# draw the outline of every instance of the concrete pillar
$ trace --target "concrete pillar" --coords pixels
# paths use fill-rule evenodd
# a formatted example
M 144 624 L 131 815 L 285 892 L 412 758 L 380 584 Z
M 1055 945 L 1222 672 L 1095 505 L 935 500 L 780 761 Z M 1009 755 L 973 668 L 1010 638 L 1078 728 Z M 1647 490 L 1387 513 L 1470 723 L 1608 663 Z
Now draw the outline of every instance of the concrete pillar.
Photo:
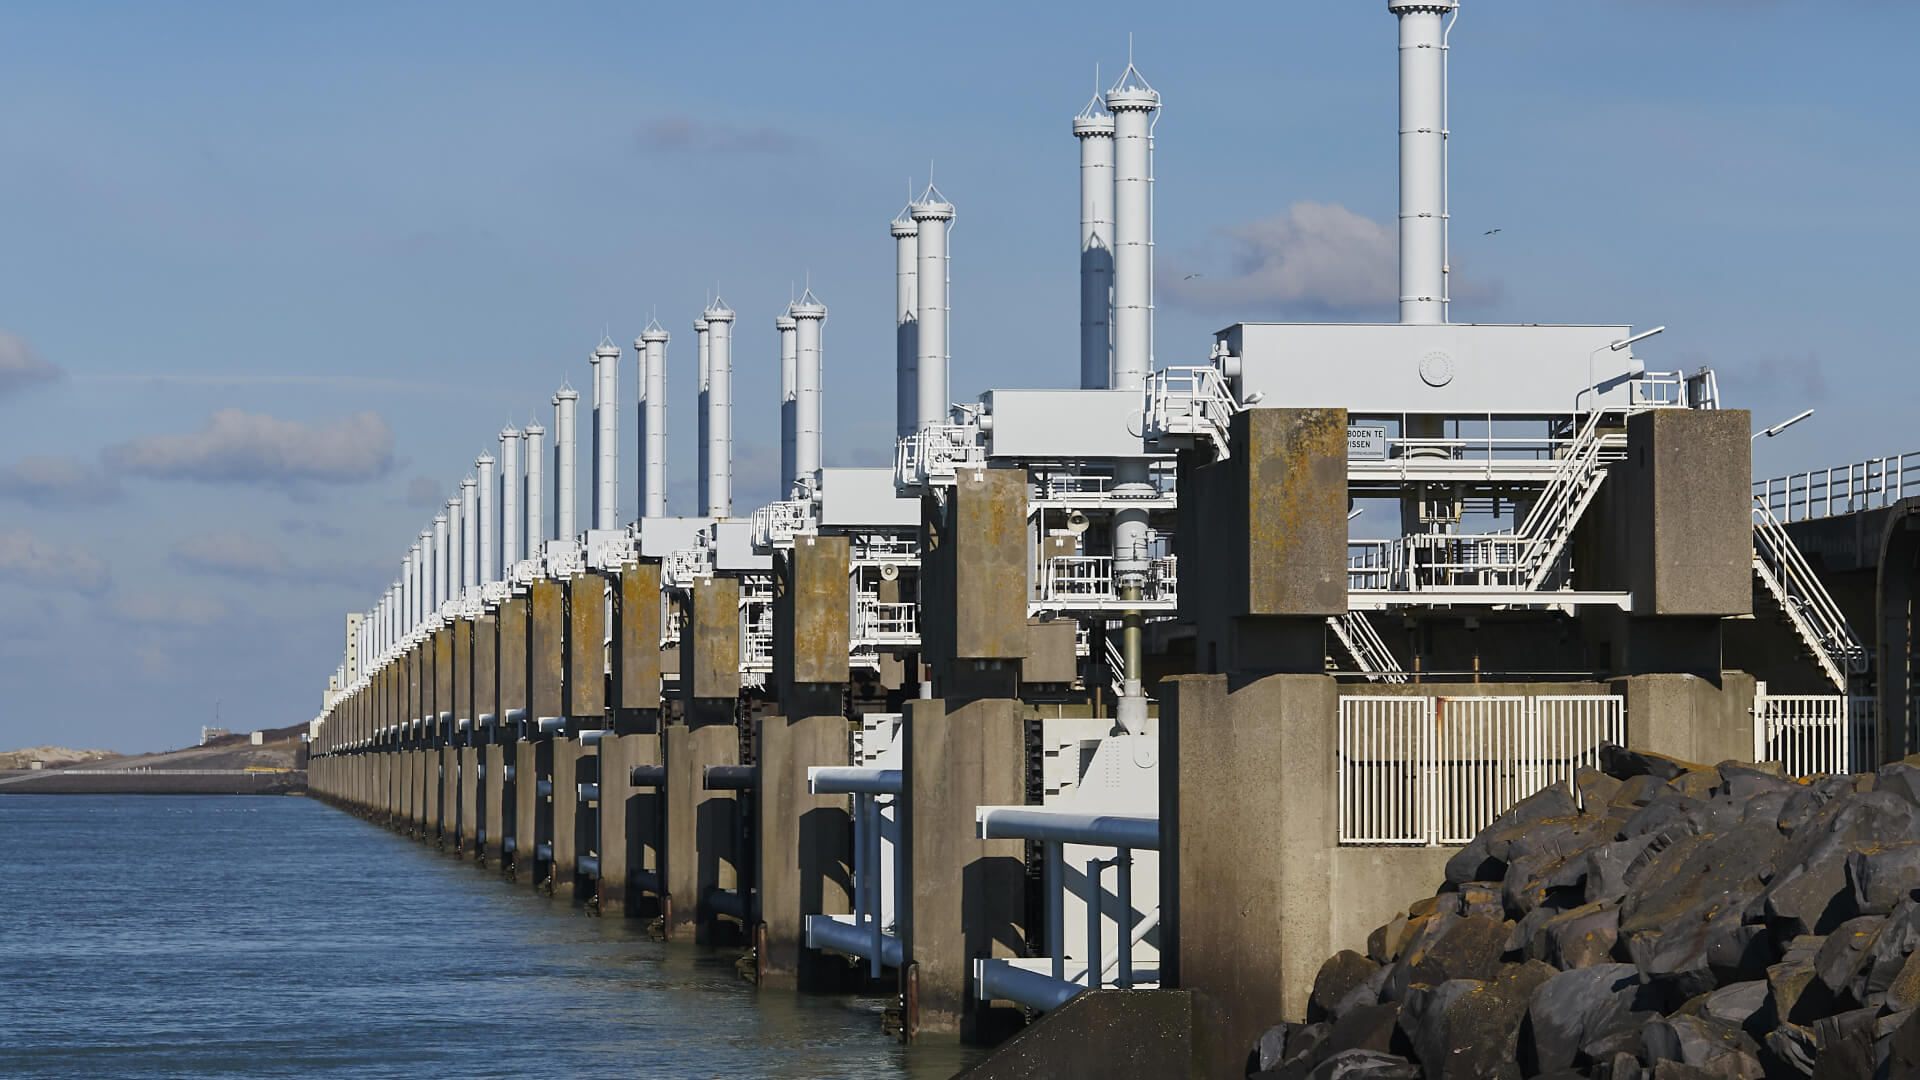
M 629 855 L 631 844 L 629 829 L 633 792 L 630 780 L 630 751 L 651 736 L 607 734 L 602 737 L 597 750 L 600 797 L 598 808 L 598 834 L 595 846 L 600 870 L 597 886 L 599 912 L 604 917 L 623 918 L 630 907 L 630 868 Z
M 921 587 L 923 654 L 933 662 L 936 692 L 948 697 L 1016 696 L 1020 664 L 1027 650 L 1027 476 L 1024 470 L 970 468 L 960 470 L 947 500 L 923 499 Z
M 782 714 L 763 719 L 758 742 L 758 916 L 763 935 L 759 950 L 759 982 L 764 986 L 828 990 L 839 986 L 848 970 L 845 963 L 804 950 L 806 915 L 837 914 L 851 912 L 851 823 L 845 797 L 809 795 L 806 780 L 808 766 L 847 764 L 849 746 L 843 699 L 848 678 L 849 542 L 846 537 L 797 536 L 792 550 L 775 556 L 774 673 Z
M 571 900 L 575 894 L 575 868 L 580 839 L 579 835 L 578 766 L 583 752 L 582 745 L 575 739 L 557 735 L 551 741 L 551 769 L 552 793 L 550 802 L 552 855 L 550 871 L 553 896 Z
M 1024 843 L 1019 841 L 977 839 L 975 817 L 979 805 L 1025 803 L 1025 748 L 1023 706 L 1017 701 L 992 697 L 961 704 L 938 699 L 909 701 L 904 733 L 905 788 L 899 817 L 907 859 L 902 933 L 907 965 L 902 974 L 908 1005 L 906 1020 L 908 1039 L 988 1041 L 1018 1023 L 1017 1017 L 995 1016 L 969 989 L 974 958 L 1025 956 Z
M 515 778 L 513 786 L 514 807 L 512 835 L 515 841 L 513 857 L 509 862 L 514 880 L 522 885 L 537 886 L 540 880 L 536 855 L 538 808 L 537 784 L 538 743 L 522 737 L 512 744 Z
M 1162 985 L 1194 992 L 1196 1077 L 1244 1077 L 1246 1054 L 1263 1030 L 1282 1018 L 1303 1019 L 1314 976 L 1331 952 L 1331 912 L 1336 828 L 1338 686 L 1325 675 L 1281 674 L 1239 684 L 1223 675 L 1180 676 L 1163 685 L 1160 739 L 1161 901 Z M 1436 883 L 1407 881 L 1408 901 Z
M 565 584 L 541 578 L 530 586 L 530 615 L 528 633 L 528 716 L 530 722 L 546 717 L 564 717 L 565 638 L 567 629 Z
M 596 573 L 583 572 L 575 575 L 568 584 L 568 630 L 565 648 L 565 702 L 563 714 L 570 719 L 569 731 L 581 727 L 593 729 L 602 727 L 606 709 L 606 612 L 608 580 Z
M 666 932 L 670 940 L 691 937 L 701 945 L 710 941 L 714 915 L 707 902 L 711 890 L 737 887 L 736 802 L 731 791 L 704 791 L 702 783 L 705 766 L 739 763 L 739 740 L 734 715 L 739 689 L 739 584 L 736 578 L 720 576 L 696 580 L 689 612 L 682 629 L 681 681 L 686 697 L 683 721 L 668 728 L 664 763 L 668 769 L 665 885 L 669 899 Z
M 439 802 L 440 827 L 437 846 L 443 851 L 451 850 L 458 854 L 459 846 L 458 830 L 461 811 L 458 746 L 454 743 L 454 736 L 444 736 L 436 754 L 440 781 L 437 791 Z
M 480 760 L 477 746 L 467 743 L 457 748 L 457 761 L 459 772 L 459 825 L 455 855 L 462 859 L 479 854 L 477 832 L 480 827 L 478 766 Z
M 1624 696 L 1628 745 L 1634 749 L 1655 752 L 1690 762 L 1712 765 L 1726 760 L 1749 761 L 1754 759 L 1755 739 L 1754 703 L 1756 691 L 1755 678 L 1743 672 L 1722 672 L 1717 681 L 1683 673 L 1641 674 L 1614 681 L 1612 692 Z
M 618 585 L 615 629 L 614 700 L 618 730 L 635 730 L 624 725 L 637 713 L 653 710 L 656 718 L 660 706 L 661 676 L 660 649 L 661 627 L 660 563 L 655 559 L 624 564 L 621 568 Z
M 479 846 L 479 857 L 485 866 L 503 866 L 502 843 L 508 818 L 503 805 L 507 789 L 504 781 L 505 767 L 509 758 L 508 747 L 497 740 L 488 742 L 480 748 L 480 761 L 483 766 L 482 789 L 482 827 L 484 839 Z

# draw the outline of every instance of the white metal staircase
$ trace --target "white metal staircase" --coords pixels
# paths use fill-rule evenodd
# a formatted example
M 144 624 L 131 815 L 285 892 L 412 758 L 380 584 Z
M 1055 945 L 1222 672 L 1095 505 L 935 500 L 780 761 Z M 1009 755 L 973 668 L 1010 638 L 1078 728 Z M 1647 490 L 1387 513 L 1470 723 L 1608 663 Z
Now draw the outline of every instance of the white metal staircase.
M 1404 683 L 1407 679 L 1402 669 L 1363 611 L 1355 610 L 1340 616 L 1330 616 L 1327 621 L 1330 628 L 1354 661 L 1359 671 L 1367 674 L 1370 682 Z
M 1869 654 L 1762 495 L 1755 495 L 1753 570 L 1811 655 L 1842 695 L 1848 693 L 1850 676 L 1866 674 L 1869 667 Z
M 1528 542 L 1525 557 L 1530 565 L 1526 580 L 1528 592 L 1541 590 L 1558 563 L 1572 534 L 1605 478 L 1605 464 L 1623 457 L 1626 439 L 1623 433 L 1603 433 L 1598 429 L 1604 413 L 1596 409 L 1589 417 L 1559 468 L 1516 532 Z

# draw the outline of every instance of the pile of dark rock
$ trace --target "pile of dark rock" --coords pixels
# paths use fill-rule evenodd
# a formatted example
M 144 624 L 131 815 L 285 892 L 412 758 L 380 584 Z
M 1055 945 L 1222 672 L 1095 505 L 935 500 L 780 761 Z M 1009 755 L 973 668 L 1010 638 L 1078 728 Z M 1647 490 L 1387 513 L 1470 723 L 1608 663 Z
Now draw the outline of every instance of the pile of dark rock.
M 1276 1025 L 1254 1047 L 1248 1072 L 1265 1080 L 1379 1080 L 1501 1077 L 1690 1080 L 1697 1077 L 1920 1077 L 1920 769 L 1912 758 L 1868 774 L 1786 779 L 1768 767 L 1726 763 L 1710 768 L 1608 746 L 1598 771 L 1582 770 L 1573 789 L 1549 788 L 1515 806 L 1449 861 L 1442 891 L 1372 933 L 1365 954 L 1343 951 L 1324 964 L 1312 988 L 1308 1022 Z

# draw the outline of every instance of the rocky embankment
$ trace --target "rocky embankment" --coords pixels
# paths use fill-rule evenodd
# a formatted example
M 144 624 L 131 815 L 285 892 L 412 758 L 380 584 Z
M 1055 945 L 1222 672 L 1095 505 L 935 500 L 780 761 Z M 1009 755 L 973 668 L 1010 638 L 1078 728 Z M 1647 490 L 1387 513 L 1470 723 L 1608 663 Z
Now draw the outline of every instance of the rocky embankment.
M 1366 954 L 1344 951 L 1324 964 L 1313 987 L 1308 1022 L 1276 1025 L 1254 1047 L 1248 1072 L 1265 1080 L 1378 1080 L 1500 1077 L 1689 1080 L 1700 1077 L 1920 1077 L 1920 759 L 1889 765 L 1871 774 L 1793 780 L 1747 765 L 1700 766 L 1608 747 L 1599 772 L 1584 770 L 1575 783 L 1579 799 L 1556 787 L 1515 806 L 1450 861 L 1442 891 L 1371 934 Z
M 9 751 L 0 751 L 0 771 L 33 769 L 37 761 L 40 768 L 56 768 L 90 764 L 120 757 L 117 752 L 102 750 L 77 750 L 64 747 L 43 746 Z

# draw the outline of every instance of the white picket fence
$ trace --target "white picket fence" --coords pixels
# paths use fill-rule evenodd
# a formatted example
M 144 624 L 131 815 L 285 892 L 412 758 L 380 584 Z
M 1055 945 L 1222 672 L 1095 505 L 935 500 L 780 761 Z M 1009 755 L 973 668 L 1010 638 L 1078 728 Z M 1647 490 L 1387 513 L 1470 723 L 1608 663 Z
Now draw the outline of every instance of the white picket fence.
M 1764 695 L 1755 699 L 1755 760 L 1782 762 L 1787 775 L 1801 777 L 1824 773 L 1870 772 L 1878 763 L 1877 701 L 1872 697 L 1832 695 Z
M 1357 695 L 1340 697 L 1339 772 L 1339 842 L 1344 845 L 1462 845 L 1522 798 L 1553 784 L 1570 784 L 1578 768 L 1596 765 L 1601 742 L 1625 743 L 1624 698 L 1614 695 L 1419 697 Z

